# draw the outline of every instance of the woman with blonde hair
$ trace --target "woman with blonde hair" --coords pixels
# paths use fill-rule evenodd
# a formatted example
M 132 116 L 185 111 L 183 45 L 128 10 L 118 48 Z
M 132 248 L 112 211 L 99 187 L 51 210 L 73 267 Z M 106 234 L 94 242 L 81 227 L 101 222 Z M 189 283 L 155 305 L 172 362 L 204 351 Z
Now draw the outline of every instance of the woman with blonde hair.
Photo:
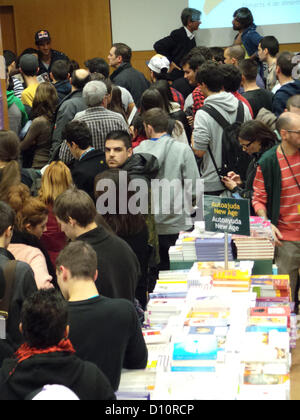
M 55 272 L 48 254 L 41 244 L 40 239 L 46 227 L 48 219 L 48 210 L 44 203 L 37 198 L 31 196 L 28 187 L 21 183 L 11 187 L 8 196 L 8 204 L 16 211 L 16 224 L 11 242 L 8 249 L 14 256 L 18 260 L 25 262 L 30 265 L 34 273 L 35 279 L 38 289 L 53 287 L 52 281 L 55 277 Z
M 66 236 L 61 230 L 52 211 L 55 199 L 62 193 L 68 189 L 73 183 L 72 176 L 69 168 L 61 161 L 53 161 L 46 169 L 42 177 L 41 183 L 41 187 L 39 191 L 39 199 L 47 206 L 48 212 L 48 222 L 45 231 L 42 236 L 41 241 L 44 246 L 47 250 L 51 259 L 53 266 L 55 267 L 56 258 L 61 250 L 65 247 L 67 240 Z
M 21 149 L 23 153 L 23 167 L 29 168 L 40 169 L 44 167 L 48 163 L 51 144 L 51 137 L 54 120 L 54 116 L 58 103 L 58 96 L 55 88 L 50 82 L 43 82 L 37 88 L 33 103 L 31 114 L 32 123 L 25 137 L 21 143 Z

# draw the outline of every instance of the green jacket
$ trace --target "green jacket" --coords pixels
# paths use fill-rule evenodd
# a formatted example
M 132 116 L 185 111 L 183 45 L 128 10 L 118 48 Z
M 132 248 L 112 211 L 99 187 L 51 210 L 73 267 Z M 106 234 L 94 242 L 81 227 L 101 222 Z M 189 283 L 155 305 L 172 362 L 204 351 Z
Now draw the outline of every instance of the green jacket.
M 7 91 L 7 98 L 8 108 L 10 108 L 14 102 L 21 112 L 22 116 L 22 127 L 24 127 L 24 126 L 28 120 L 28 116 L 27 114 L 24 106 L 20 99 L 15 96 L 13 91 Z
M 265 189 L 268 197 L 267 204 L 267 215 L 269 219 L 273 225 L 277 226 L 280 212 L 281 183 L 281 171 L 278 160 L 277 156 L 277 152 L 278 144 L 271 149 L 263 154 L 262 158 L 259 161 L 259 165 L 262 171 L 263 176 L 265 185 Z

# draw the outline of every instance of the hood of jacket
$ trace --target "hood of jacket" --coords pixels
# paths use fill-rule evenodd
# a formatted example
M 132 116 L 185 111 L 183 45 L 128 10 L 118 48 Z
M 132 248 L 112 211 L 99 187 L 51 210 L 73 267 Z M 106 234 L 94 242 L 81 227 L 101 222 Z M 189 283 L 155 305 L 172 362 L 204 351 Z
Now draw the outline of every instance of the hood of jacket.
M 145 153 L 138 153 L 132 155 L 125 163 L 120 169 L 124 170 L 128 172 L 129 177 L 134 178 L 142 178 L 147 180 L 147 182 L 156 177 L 159 169 L 158 160 L 153 155 Z
M 49 353 L 34 356 L 18 364 L 15 358 L 7 359 L 3 362 L 2 369 L 2 380 L 10 390 L 18 399 L 22 400 L 32 392 L 40 388 L 46 384 L 55 384 L 64 385 L 69 388 L 72 389 L 75 382 L 79 380 L 83 372 L 84 366 L 80 359 L 69 353 Z
M 225 92 L 221 92 L 221 93 L 214 94 L 206 98 L 204 102 L 205 105 L 210 105 L 215 108 L 221 113 L 224 114 L 224 112 L 228 113 L 229 115 L 235 113 L 236 113 L 238 105 L 238 101 L 232 93 Z
M 54 84 L 54 86 L 58 92 L 64 94 L 64 95 L 68 95 L 71 91 L 72 87 L 68 80 L 64 80 L 66 81 L 60 81 Z

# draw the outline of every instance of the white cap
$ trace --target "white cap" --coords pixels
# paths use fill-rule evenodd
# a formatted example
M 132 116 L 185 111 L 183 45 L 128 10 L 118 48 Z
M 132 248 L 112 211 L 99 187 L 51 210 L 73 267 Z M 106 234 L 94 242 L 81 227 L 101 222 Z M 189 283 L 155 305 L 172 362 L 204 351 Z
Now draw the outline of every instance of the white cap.
M 151 58 L 151 59 L 147 64 L 150 69 L 154 72 L 160 74 L 162 69 L 166 67 L 168 71 L 170 67 L 170 63 L 169 60 L 165 56 L 158 54 L 157 54 Z
M 33 397 L 32 400 L 40 400 L 44 401 L 49 400 L 55 401 L 53 400 L 74 400 L 72 401 L 79 400 L 79 399 L 75 393 L 73 391 L 66 387 L 61 385 L 45 385 L 40 392 Z

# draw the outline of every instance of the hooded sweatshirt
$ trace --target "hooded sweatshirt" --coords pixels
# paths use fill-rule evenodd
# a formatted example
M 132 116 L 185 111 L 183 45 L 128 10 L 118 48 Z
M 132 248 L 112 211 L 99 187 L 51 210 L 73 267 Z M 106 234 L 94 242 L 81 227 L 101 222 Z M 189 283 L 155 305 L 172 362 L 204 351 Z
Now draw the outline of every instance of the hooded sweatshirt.
M 223 128 L 207 113 L 201 109 L 196 113 L 194 125 L 194 130 L 193 134 L 195 150 L 205 151 L 200 169 L 202 178 L 204 179 L 204 188 L 205 192 L 213 192 L 225 190 L 224 186 L 220 181 L 219 177 L 216 171 L 208 150 L 208 145 L 210 146 L 218 168 L 222 166 L 222 142 Z M 210 95 L 204 102 L 205 105 L 209 105 L 217 110 L 229 123 L 233 124 L 236 120 L 239 101 L 231 93 L 224 92 Z M 244 121 L 252 120 L 249 109 L 244 103 Z
M 56 352 L 55 353 L 37 354 L 18 364 L 15 358 L 5 360 L 0 371 L 0 400 L 23 400 L 30 394 L 47 384 L 52 384 L 63 385 L 70 389 L 78 396 L 80 400 L 111 400 L 116 398 L 107 378 L 95 365 L 89 362 L 83 361 L 73 354 Z
M 299 95 L 300 93 L 300 80 L 295 80 L 295 81 L 282 85 L 281 87 L 276 93 L 273 98 L 273 103 L 272 110 L 274 114 L 278 117 L 283 113 L 286 107 L 286 104 L 289 98 L 295 95 Z
M 189 146 L 174 140 L 171 136 L 166 133 L 163 137 L 143 141 L 139 146 L 134 149 L 134 154 L 141 154 L 145 160 L 155 160 L 159 169 L 155 180 L 151 181 L 152 203 L 152 211 L 154 212 L 158 235 L 163 235 L 176 234 L 183 230 L 189 230 L 192 226 L 192 222 L 190 216 L 192 208 L 192 198 L 196 198 L 196 190 L 197 186 L 196 181 L 201 179 L 199 173 L 194 154 Z M 190 204 L 190 207 L 187 206 L 183 207 L 184 191 L 184 180 L 192 181 L 192 189 L 187 198 L 190 200 L 185 204 Z

